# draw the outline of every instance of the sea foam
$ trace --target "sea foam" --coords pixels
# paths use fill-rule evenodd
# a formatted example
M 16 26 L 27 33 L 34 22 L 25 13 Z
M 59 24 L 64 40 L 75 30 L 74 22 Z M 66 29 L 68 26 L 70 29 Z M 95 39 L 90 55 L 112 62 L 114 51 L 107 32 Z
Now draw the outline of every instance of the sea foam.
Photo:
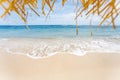
M 23 38 L 25 39 L 19 38 L 21 39 L 15 38 L 17 39 L 1 40 L 0 41 L 0 51 L 3 51 L 7 53 L 14 54 L 20 54 L 29 56 L 29 57 L 37 59 L 46 58 L 50 56 L 52 56 L 59 53 L 60 55 L 60 53 L 73 54 L 79 56 L 83 56 L 88 53 L 102 53 L 100 52 L 105 53 L 120 53 L 120 42 L 117 42 L 116 38 L 115 40 L 113 40 L 105 38 L 85 38 L 81 39 L 75 38 L 68 39 L 70 38 L 54 39 L 31 39 Z

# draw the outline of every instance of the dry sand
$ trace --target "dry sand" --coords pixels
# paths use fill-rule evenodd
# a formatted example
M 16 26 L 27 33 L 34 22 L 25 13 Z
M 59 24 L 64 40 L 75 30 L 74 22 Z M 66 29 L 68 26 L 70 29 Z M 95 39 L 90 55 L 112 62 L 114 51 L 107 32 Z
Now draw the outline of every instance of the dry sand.
M 67 54 L 58 54 L 48 58 L 44 59 L 33 59 L 23 55 L 5 54 L 0 54 L 0 80 L 120 80 L 120 54 L 108 54 L 103 53 L 99 54 L 88 54 L 84 56 L 78 56 Z

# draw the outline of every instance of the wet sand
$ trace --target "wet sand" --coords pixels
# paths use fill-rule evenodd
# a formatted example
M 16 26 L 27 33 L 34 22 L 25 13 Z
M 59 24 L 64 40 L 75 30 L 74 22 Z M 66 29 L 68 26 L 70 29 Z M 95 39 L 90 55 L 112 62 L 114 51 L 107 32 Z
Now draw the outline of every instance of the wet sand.
M 77 56 L 69 54 L 58 54 L 48 58 L 42 59 L 33 59 L 23 55 L 9 54 L 2 54 L 4 53 L 0 54 L 0 80 L 120 80 L 120 54 L 115 54 L 117 53 L 111 54 L 104 53 L 98 54 L 94 54 L 96 53 L 90 54 L 88 54 L 84 56 Z

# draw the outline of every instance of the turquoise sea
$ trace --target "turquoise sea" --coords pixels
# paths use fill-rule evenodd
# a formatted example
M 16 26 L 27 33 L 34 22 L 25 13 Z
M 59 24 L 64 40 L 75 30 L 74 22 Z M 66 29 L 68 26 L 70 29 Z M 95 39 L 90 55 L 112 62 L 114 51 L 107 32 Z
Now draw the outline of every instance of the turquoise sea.
M 76 26 L 70 25 L 66 26 L 68 25 L 29 25 L 29 30 L 27 30 L 25 26 L 0 26 L 0 52 L 12 54 L 19 54 L 26 55 L 33 58 L 44 58 L 60 53 L 72 54 L 80 56 L 82 56 L 89 53 L 120 53 L 120 28 L 118 25 L 116 30 L 113 29 L 112 26 L 111 26 L 107 28 L 103 26 L 101 28 L 97 28 L 97 26 L 93 26 L 92 29 L 93 35 L 91 38 L 90 31 L 90 26 L 84 26 L 86 25 L 80 26 L 79 27 L 79 34 L 80 35 L 76 36 Z
M 15 26 L 10 25 L 9 27 L 9 25 L 7 26 L 1 25 L 0 28 L 0 38 L 72 38 L 76 37 L 76 26 L 70 25 L 29 25 L 29 30 L 26 29 L 26 26 L 17 26 L 13 25 Z M 103 26 L 100 28 L 96 27 L 98 26 L 93 26 L 92 29 L 94 37 L 116 37 L 114 36 L 119 37 L 120 35 L 120 28 L 118 25 L 116 30 L 115 30 L 111 27 L 113 26 L 108 27 L 108 28 L 104 26 Z M 90 34 L 90 26 L 85 25 L 81 25 L 80 27 L 79 25 L 79 33 L 78 37 L 91 37 Z

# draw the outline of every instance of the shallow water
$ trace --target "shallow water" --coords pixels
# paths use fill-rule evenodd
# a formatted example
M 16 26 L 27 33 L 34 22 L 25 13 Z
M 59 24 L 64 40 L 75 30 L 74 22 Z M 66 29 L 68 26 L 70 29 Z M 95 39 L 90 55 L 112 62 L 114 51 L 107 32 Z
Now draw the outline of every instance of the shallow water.
M 76 39 L 78 38 L 74 39 L 66 39 L 68 38 L 60 39 L 38 39 L 22 38 L 12 38 L 8 39 L 0 39 L 0 53 L 1 51 L 5 53 L 15 54 L 19 54 L 26 55 L 33 58 L 43 58 L 51 56 L 55 54 L 61 53 L 72 54 L 80 56 L 82 56 L 88 53 L 102 53 L 100 52 L 105 53 L 120 53 L 120 42 L 119 42 L 115 39 L 111 40 L 104 38 L 92 38 Z
M 98 29 L 94 26 L 93 28 L 94 36 L 91 37 L 90 34 L 89 30 L 89 26 L 80 26 L 79 29 L 79 36 L 76 37 L 75 34 L 75 26 L 30 26 L 30 31 L 29 31 L 24 27 L 26 26 L 0 26 L 0 52 L 2 53 L 19 54 L 26 55 L 33 58 L 44 58 L 60 53 L 65 53 L 72 54 L 80 56 L 86 55 L 85 54 L 93 52 L 94 53 L 102 53 L 100 52 L 109 53 L 120 53 L 120 42 L 119 27 L 116 31 L 111 28 L 113 27 L 111 27 L 108 29 L 106 29 L 102 28 Z

